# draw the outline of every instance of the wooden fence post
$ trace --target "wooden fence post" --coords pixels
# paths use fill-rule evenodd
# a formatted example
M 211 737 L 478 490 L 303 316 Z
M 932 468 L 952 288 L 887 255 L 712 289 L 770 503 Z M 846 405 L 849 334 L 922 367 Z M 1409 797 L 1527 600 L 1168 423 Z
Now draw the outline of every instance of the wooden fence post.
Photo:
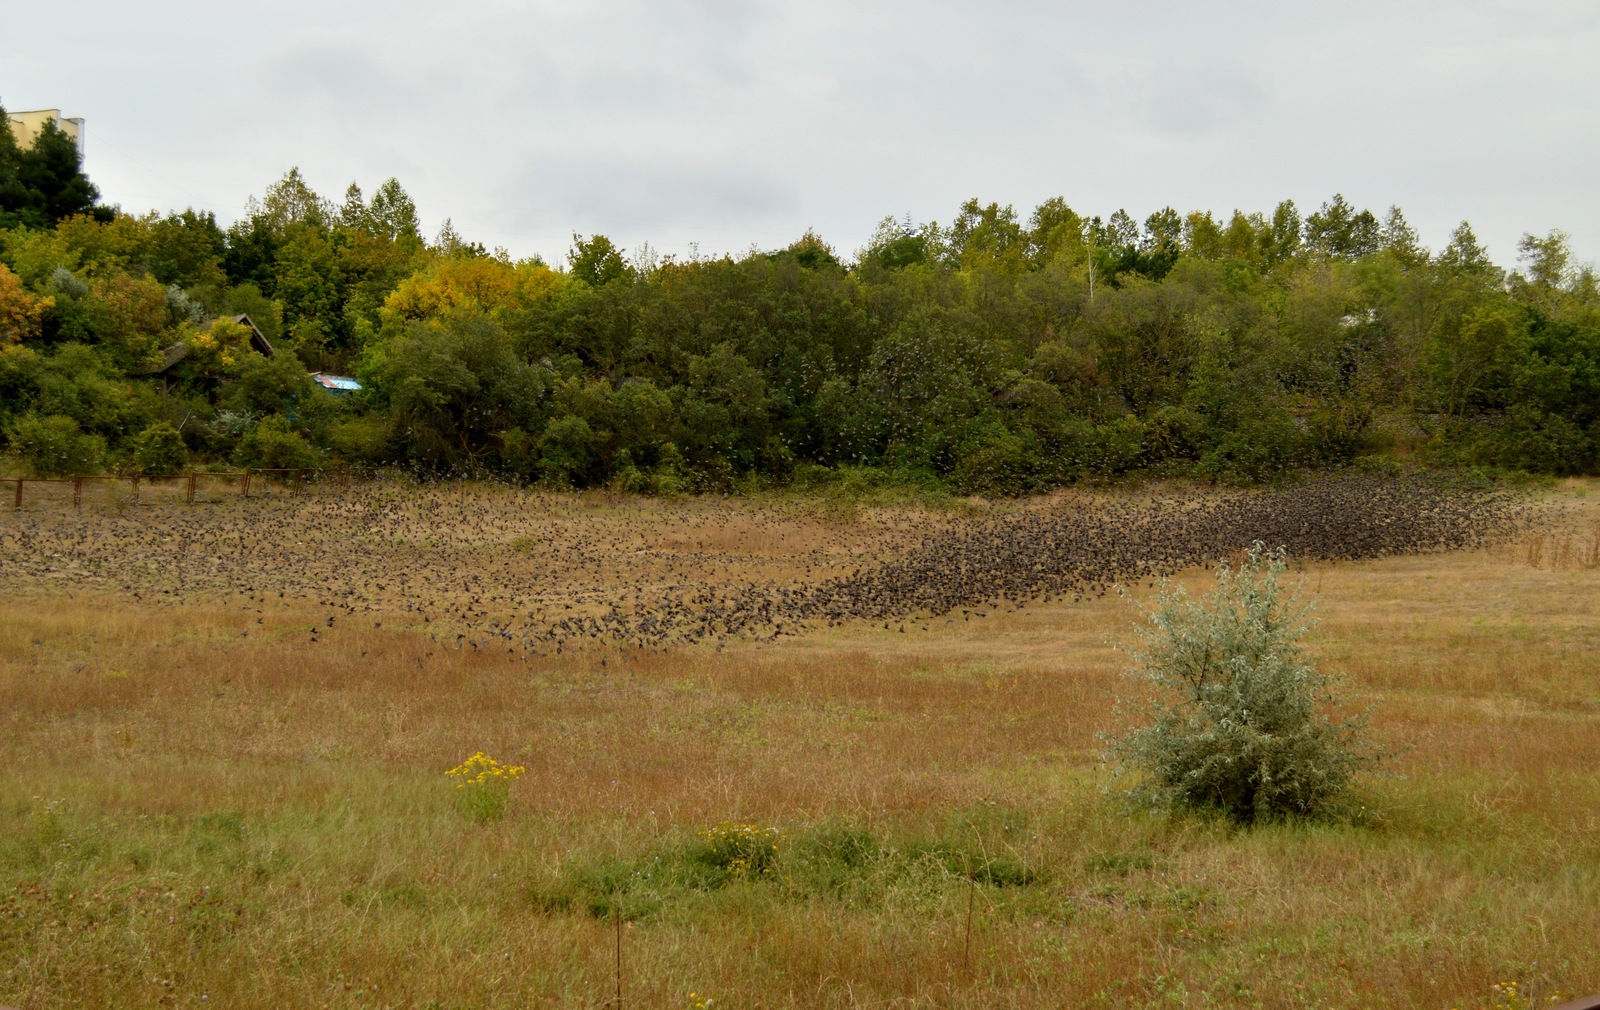
M 81 510 L 83 502 L 83 490 L 86 479 L 129 480 L 132 488 L 132 503 L 142 504 L 142 482 L 145 475 L 87 477 L 81 474 L 70 477 L 74 508 Z M 324 475 L 327 468 L 337 470 L 341 487 L 350 488 L 353 482 L 352 468 L 347 464 L 336 467 L 324 468 L 293 468 L 292 496 L 303 496 L 306 492 L 305 475 L 309 469 Z M 186 480 L 186 502 L 193 506 L 198 495 L 198 473 L 192 471 L 186 474 L 160 475 L 162 479 L 181 477 Z M 15 510 L 22 510 L 25 496 L 25 484 L 36 478 L 13 477 L 0 479 L 0 484 L 8 480 L 14 484 L 12 505 Z M 245 468 L 242 473 L 241 495 L 249 498 L 255 468 Z M 57 478 L 44 481 L 48 483 L 67 483 L 67 478 Z M 272 472 L 292 472 L 287 469 Z

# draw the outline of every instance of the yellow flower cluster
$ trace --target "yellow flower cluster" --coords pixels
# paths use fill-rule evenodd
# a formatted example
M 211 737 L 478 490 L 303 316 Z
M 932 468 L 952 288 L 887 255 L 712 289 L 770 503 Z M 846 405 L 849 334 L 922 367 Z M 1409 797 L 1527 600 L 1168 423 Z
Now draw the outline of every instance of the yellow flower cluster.
M 1492 986 L 1493 998 L 1489 1010 L 1536 1010 L 1540 1007 L 1552 1007 L 1567 1000 L 1567 995 L 1559 991 L 1550 993 L 1540 1000 L 1531 993 L 1523 991 L 1517 981 L 1502 981 Z
M 525 767 L 502 764 L 482 751 L 478 751 L 459 765 L 447 771 L 446 775 L 458 778 L 457 788 L 480 787 L 495 784 L 506 784 L 525 773 Z
M 710 844 L 714 860 L 737 877 L 772 874 L 782 836 L 776 829 L 752 823 L 738 823 L 725 821 L 705 830 L 702 834 Z
M 686 1010 L 710 1010 L 715 1004 L 713 997 L 691 992 L 686 1003 Z

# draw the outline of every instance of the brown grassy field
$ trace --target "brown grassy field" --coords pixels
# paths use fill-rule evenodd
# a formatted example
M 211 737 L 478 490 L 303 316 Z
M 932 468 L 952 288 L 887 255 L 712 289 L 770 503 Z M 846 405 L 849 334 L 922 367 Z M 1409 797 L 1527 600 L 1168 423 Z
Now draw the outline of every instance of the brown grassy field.
M 1320 600 L 1314 654 L 1347 678 L 1351 704 L 1372 707 L 1372 733 L 1396 755 L 1359 793 L 1364 812 L 1333 823 L 1236 828 L 1202 816 L 1129 813 L 1107 789 L 1098 736 L 1111 728 L 1136 609 L 1113 596 L 882 625 L 853 621 L 771 641 L 730 640 L 663 649 L 579 648 L 539 656 L 499 633 L 515 621 L 669 588 L 804 583 L 853 569 L 993 507 L 928 508 L 777 499 L 612 500 L 463 487 L 425 499 L 402 487 L 205 508 L 101 506 L 0 515 L 0 1003 L 24 1007 L 602 1007 L 615 1004 L 618 909 L 625 1007 L 752 1007 L 1527 1007 L 1600 988 L 1600 483 L 1570 482 L 1539 497 L 1566 510 L 1555 526 L 1488 549 L 1306 567 L 1305 588 Z M 503 819 L 475 824 L 458 809 L 446 770 L 478 749 L 525 767 Z M 738 877 L 705 868 L 703 831 L 723 821 L 771 826 L 782 834 L 772 873 Z

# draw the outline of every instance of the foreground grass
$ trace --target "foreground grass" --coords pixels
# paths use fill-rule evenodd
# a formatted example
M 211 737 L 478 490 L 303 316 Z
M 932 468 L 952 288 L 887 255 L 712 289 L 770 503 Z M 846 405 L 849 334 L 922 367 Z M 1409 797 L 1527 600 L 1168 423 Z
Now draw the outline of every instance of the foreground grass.
M 198 598 L 154 608 L 119 594 L 21 584 L 0 602 L 0 999 L 19 1006 L 607 1006 L 615 995 L 613 914 L 621 912 L 625 1004 L 682 1007 L 694 991 L 728 1007 L 1494 1006 L 1509 980 L 1533 998 L 1600 990 L 1594 954 L 1600 911 L 1600 569 L 1585 567 L 1583 551 L 1527 542 L 1487 552 L 1313 568 L 1307 581 L 1323 598 L 1317 644 L 1325 663 L 1350 675 L 1356 702 L 1375 704 L 1374 732 L 1401 752 L 1344 823 L 1238 829 L 1202 818 L 1131 815 L 1105 793 L 1096 734 L 1108 730 L 1130 609 L 1109 599 L 891 629 L 853 625 L 770 644 L 530 659 L 450 649 L 412 629 L 342 621 L 308 640 L 311 605 L 264 611 Z M 458 812 L 444 771 L 478 748 L 525 766 L 505 821 L 475 826 Z M 773 826 L 782 834 L 771 873 L 741 873 L 718 859 L 701 832 L 723 821 Z

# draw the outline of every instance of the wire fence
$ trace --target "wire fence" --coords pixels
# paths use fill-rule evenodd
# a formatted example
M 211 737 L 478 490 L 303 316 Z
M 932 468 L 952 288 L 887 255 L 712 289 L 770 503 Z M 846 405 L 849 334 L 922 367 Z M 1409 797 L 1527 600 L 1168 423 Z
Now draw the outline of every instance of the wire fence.
M 357 477 L 349 466 L 319 468 L 251 468 L 227 472 L 197 471 L 180 474 L 150 475 L 82 475 L 54 478 L 24 477 L 0 477 L 0 489 L 9 485 L 11 510 L 62 508 L 82 509 L 87 505 L 136 506 L 205 504 L 232 497 L 257 498 L 298 497 L 332 488 L 348 488 Z

